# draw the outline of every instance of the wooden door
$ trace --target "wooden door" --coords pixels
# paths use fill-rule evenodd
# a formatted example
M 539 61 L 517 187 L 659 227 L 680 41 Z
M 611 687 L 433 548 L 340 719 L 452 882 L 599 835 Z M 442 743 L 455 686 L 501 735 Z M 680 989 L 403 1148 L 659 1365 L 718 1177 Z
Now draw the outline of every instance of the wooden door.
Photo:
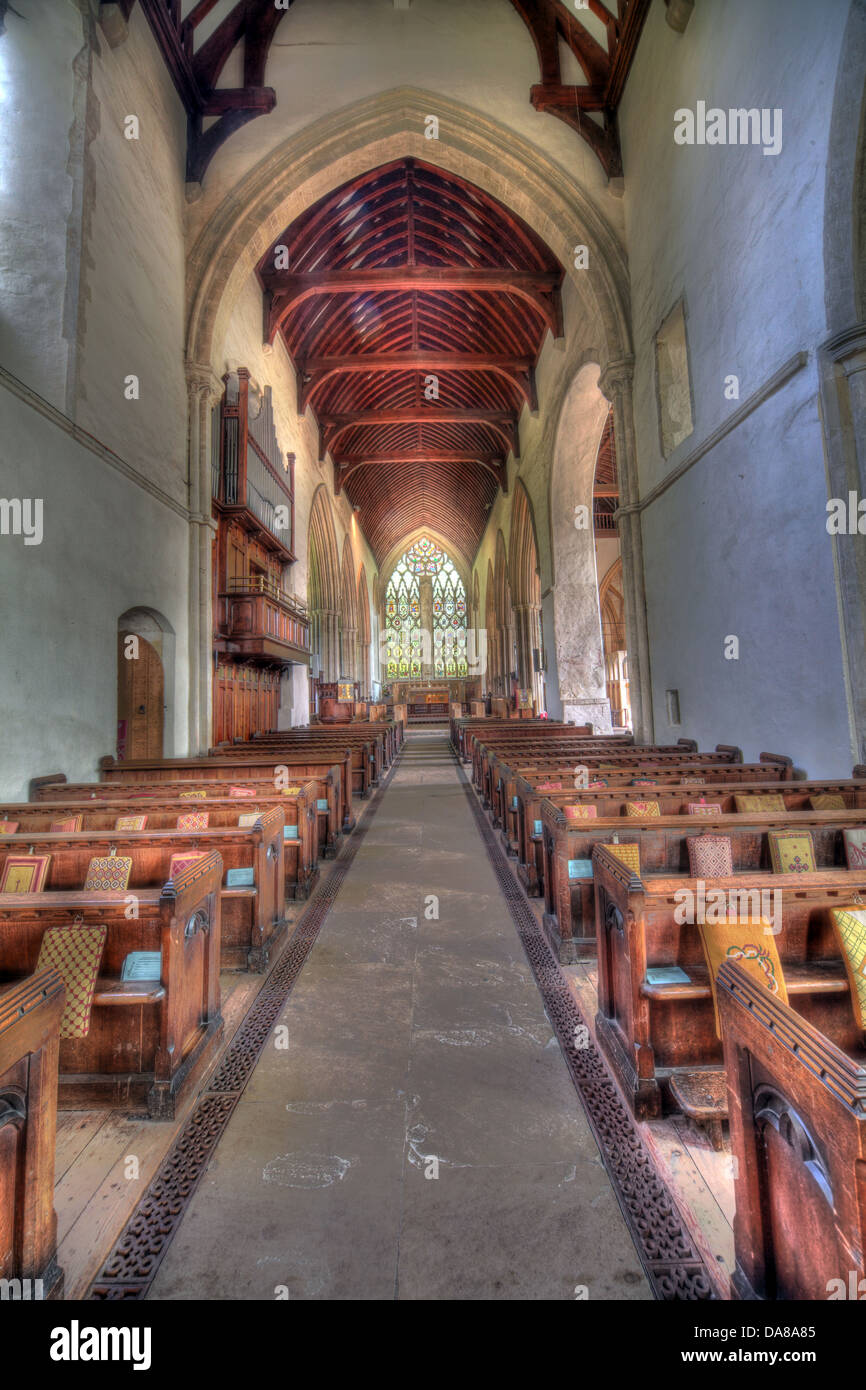
M 164 673 L 161 659 L 155 648 L 145 639 L 137 635 L 138 657 L 126 657 L 125 639 L 133 634 L 121 632 L 118 637 L 118 760 L 139 758 L 158 759 L 163 757 L 164 688 Z

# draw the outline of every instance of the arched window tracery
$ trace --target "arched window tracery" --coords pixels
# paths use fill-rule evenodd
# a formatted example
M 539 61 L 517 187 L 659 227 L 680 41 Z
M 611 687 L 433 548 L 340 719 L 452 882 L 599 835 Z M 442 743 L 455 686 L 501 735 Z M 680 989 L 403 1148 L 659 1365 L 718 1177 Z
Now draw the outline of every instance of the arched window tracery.
M 464 585 L 456 568 L 446 552 L 428 537 L 421 537 L 409 547 L 395 566 L 386 588 L 385 619 L 387 634 L 387 677 L 392 678 L 421 678 L 425 659 L 422 617 L 421 582 L 429 580 L 432 586 L 432 673 L 437 678 L 464 676 L 468 674 L 467 655 L 467 605 Z

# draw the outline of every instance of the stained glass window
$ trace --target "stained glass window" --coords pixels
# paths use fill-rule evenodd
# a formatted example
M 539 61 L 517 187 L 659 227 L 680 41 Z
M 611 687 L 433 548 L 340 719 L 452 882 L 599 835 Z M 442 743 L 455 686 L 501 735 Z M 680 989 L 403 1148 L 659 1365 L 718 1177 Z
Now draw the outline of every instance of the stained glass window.
M 424 658 L 421 624 L 420 582 L 423 576 L 431 576 L 433 605 L 432 664 L 436 678 L 467 676 L 467 606 L 463 583 L 450 558 L 435 542 L 422 536 L 405 553 L 394 569 L 386 589 L 385 616 L 387 639 L 387 677 L 392 678 L 421 678 Z

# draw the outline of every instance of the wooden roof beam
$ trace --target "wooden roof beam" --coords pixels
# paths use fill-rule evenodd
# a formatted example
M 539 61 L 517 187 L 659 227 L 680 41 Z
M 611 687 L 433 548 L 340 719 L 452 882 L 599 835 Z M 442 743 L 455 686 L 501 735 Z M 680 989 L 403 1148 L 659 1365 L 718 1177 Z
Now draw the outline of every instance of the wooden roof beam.
M 265 342 L 272 345 L 278 329 L 294 308 L 316 295 L 411 291 L 426 293 L 456 292 L 509 294 L 534 305 L 557 339 L 563 335 L 560 288 L 563 272 L 532 272 L 492 268 L 438 267 L 405 267 L 332 270 L 297 274 L 290 271 L 272 270 L 261 272 L 261 279 L 265 292 Z
M 326 453 L 331 451 L 342 434 L 351 429 L 363 426 L 414 423 L 421 425 L 459 424 L 484 424 L 499 435 L 506 447 L 518 458 L 520 449 L 518 422 L 515 413 L 501 410 L 473 408 L 447 409 L 417 407 L 359 411 L 322 415 L 320 419 L 320 461 L 324 461 Z
M 382 352 L 313 358 L 298 358 L 296 364 L 298 379 L 298 413 L 303 414 L 321 388 L 336 376 L 344 374 L 366 374 L 417 370 L 423 372 L 491 372 L 501 376 L 518 387 L 530 410 L 534 413 L 539 409 L 533 359 L 480 353 L 428 351 L 419 348 L 406 351 Z

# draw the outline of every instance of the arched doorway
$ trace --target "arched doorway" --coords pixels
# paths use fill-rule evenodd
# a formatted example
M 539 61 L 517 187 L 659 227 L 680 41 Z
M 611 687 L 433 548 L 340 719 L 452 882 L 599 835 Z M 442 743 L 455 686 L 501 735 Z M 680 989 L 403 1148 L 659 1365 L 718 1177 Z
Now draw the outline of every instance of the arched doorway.
M 116 756 L 118 760 L 139 758 L 158 759 L 164 756 L 167 706 L 166 702 L 167 670 L 170 674 L 173 661 L 173 631 L 165 619 L 147 609 L 132 609 L 123 614 L 118 622 Z

